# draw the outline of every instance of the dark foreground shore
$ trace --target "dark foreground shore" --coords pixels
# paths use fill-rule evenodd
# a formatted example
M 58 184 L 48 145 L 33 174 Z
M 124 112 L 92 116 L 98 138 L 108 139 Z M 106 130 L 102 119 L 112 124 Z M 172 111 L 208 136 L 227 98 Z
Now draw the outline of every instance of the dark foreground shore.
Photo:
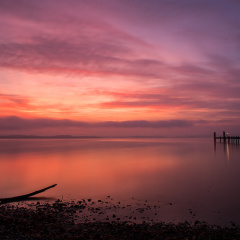
M 33 207 L 23 207 L 20 205 L 14 205 L 6 204 L 0 206 L 0 239 L 47 239 L 103 239 L 182 239 L 202 239 L 207 240 L 236 239 L 240 239 L 240 227 L 233 225 L 234 226 L 223 227 L 212 225 L 208 225 L 207 223 L 195 221 L 193 224 L 187 222 L 175 224 L 159 222 L 157 223 L 145 223 L 147 222 L 137 223 L 126 221 L 115 220 L 110 219 L 105 221 L 101 221 L 97 220 L 93 221 L 78 222 L 76 219 L 76 213 L 81 214 L 81 210 L 87 207 L 81 203 L 66 203 L 59 201 L 55 201 L 57 202 L 44 204 L 36 203 L 30 206 Z M 98 208 L 92 208 L 91 211 L 101 214 Z

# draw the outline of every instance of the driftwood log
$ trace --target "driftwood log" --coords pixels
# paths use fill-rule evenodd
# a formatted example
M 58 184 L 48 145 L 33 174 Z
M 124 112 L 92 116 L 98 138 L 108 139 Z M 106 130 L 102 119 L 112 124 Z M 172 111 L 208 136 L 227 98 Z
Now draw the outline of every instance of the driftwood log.
M 31 193 L 23 195 L 7 198 L 0 198 L 0 202 L 3 203 L 13 202 L 18 201 L 27 200 L 28 198 L 40 193 L 41 193 L 47 190 L 56 186 L 58 184 L 55 184 L 50 186 L 37 191 L 35 191 Z

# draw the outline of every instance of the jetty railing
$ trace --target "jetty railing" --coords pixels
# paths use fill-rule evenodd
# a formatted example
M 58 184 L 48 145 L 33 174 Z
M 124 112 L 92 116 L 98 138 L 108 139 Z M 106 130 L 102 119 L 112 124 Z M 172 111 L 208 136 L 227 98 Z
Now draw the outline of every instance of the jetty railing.
M 232 143 L 239 144 L 239 141 L 240 137 L 238 136 L 229 136 L 227 132 L 226 134 L 224 130 L 223 132 L 223 136 L 219 136 L 219 137 L 216 136 L 216 132 L 214 132 L 214 141 L 215 143 L 217 139 L 219 139 L 221 143 L 223 141 L 225 143 Z

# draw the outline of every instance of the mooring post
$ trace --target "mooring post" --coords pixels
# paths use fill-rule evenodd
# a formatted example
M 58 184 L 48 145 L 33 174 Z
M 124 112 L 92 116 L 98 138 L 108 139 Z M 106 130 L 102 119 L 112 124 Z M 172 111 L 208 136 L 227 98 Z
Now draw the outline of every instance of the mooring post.
M 223 134 L 224 144 L 226 141 L 225 130 L 224 132 L 223 130 Z
M 214 142 L 216 142 L 216 132 L 214 132 Z

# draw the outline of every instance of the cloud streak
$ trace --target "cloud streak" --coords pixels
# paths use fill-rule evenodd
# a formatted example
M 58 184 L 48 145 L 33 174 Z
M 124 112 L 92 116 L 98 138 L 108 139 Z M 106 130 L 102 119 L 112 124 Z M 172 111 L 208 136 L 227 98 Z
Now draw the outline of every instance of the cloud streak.
M 183 83 L 176 86 L 149 89 L 141 92 L 134 91 L 116 92 L 109 92 L 107 91 L 99 92 L 99 94 L 107 95 L 111 96 L 114 100 L 106 102 L 102 102 L 99 107 L 106 108 L 151 108 L 155 109 L 160 108 L 169 108 L 169 107 L 185 109 L 205 109 L 214 110 L 218 109 L 233 110 L 240 110 L 238 106 L 240 99 L 238 92 L 240 91 L 240 87 L 238 86 L 233 87 L 226 84 L 221 84 L 196 82 L 194 83 Z
M 93 122 L 89 122 L 75 121 L 67 119 L 51 119 L 45 118 L 27 119 L 14 116 L 9 117 L 0 118 L 0 130 L 15 130 L 30 129 L 53 128 L 63 128 L 61 127 L 68 128 L 187 128 L 193 126 L 196 122 L 192 121 L 180 120 L 174 119 L 176 120 L 156 121 L 137 120 L 133 121 L 113 121 Z

